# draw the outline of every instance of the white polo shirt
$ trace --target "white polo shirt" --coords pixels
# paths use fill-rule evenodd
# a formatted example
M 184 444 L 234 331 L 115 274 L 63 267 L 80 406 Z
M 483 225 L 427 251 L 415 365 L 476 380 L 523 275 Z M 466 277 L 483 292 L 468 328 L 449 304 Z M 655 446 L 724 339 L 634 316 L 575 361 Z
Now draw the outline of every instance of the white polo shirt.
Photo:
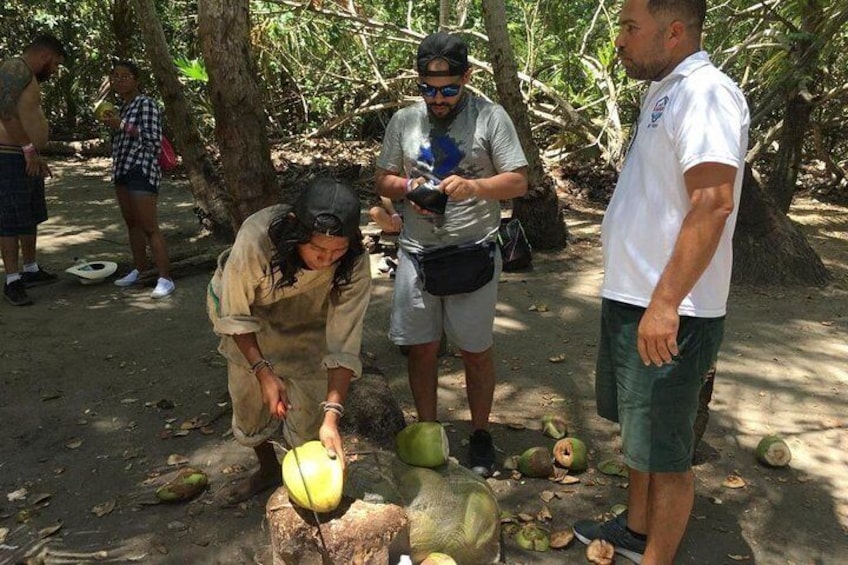
M 631 142 L 624 166 L 602 224 L 602 238 L 605 268 L 602 297 L 644 307 L 648 306 L 654 289 L 672 254 L 683 221 L 692 206 L 684 182 L 684 172 L 697 165 L 708 161 L 738 167 L 734 188 L 734 211 L 728 219 L 717 250 L 706 270 L 679 307 L 679 315 L 711 318 L 725 315 L 732 263 L 732 242 L 744 171 L 744 159 L 748 144 L 749 112 L 744 96 L 736 84 L 712 64 L 705 52 L 701 51 L 688 57 L 661 81 L 651 83 L 643 101 L 635 135 Z

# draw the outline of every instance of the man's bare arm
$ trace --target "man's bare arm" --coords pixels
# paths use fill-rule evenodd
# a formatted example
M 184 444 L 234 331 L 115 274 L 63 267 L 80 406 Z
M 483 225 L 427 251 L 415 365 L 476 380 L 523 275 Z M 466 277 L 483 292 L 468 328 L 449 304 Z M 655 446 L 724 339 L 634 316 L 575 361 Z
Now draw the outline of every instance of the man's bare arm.
M 737 168 L 719 163 L 706 163 L 696 166 L 685 173 L 684 178 L 691 203 L 691 209 L 684 220 L 671 257 L 654 291 L 649 305 L 640 323 L 638 347 L 641 359 L 646 365 L 652 363 L 658 366 L 671 361 L 678 352 L 676 338 L 679 325 L 678 307 L 697 282 L 711 261 L 720 241 L 726 222 L 734 208 L 733 189 Z

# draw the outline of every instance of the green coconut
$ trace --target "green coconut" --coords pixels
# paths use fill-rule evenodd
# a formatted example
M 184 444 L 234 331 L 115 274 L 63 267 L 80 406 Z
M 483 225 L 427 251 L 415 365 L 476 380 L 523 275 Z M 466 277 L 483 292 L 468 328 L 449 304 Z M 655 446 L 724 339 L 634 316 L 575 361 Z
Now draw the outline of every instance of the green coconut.
M 163 502 L 181 502 L 189 500 L 201 493 L 208 486 L 208 479 L 206 474 L 197 468 L 185 467 L 179 471 L 175 477 L 160 487 L 156 491 L 156 497 Z
M 772 467 L 783 467 L 788 465 L 791 460 L 791 452 L 787 444 L 779 437 L 774 435 L 770 435 L 763 438 L 759 443 L 756 450 L 757 459 L 763 464 Z
M 550 533 L 544 528 L 534 523 L 528 523 L 516 532 L 514 539 L 518 546 L 526 550 L 541 552 L 549 551 L 550 547 Z
M 527 450 L 519 457 L 517 467 L 521 474 L 528 477 L 541 478 L 545 478 L 550 477 L 553 472 L 553 465 L 551 451 L 546 447 L 532 447 Z
M 449 445 L 448 438 L 443 426 L 436 422 L 419 422 L 410 425 L 399 432 L 396 437 L 396 451 L 398 456 L 403 462 L 414 466 L 431 468 L 438 467 L 446 463 L 449 455 Z
M 111 102 L 107 101 L 102 101 L 98 103 L 94 110 L 94 115 L 96 119 L 101 121 L 109 114 L 116 114 L 116 107 Z
M 429 554 L 420 565 L 457 565 L 456 561 L 450 556 L 446 554 L 438 552 L 434 552 Z
M 559 440 L 555 445 L 553 449 L 553 456 L 557 464 L 562 467 L 567 469 L 572 473 L 580 473 L 586 471 L 588 466 L 587 457 L 587 450 L 585 444 L 580 440 L 574 437 L 570 437 Z
M 325 447 L 318 441 L 310 441 L 286 453 L 282 465 L 282 475 L 290 500 L 300 507 L 320 513 L 330 512 L 336 509 L 341 502 L 344 483 L 343 465 L 340 458 L 330 458 Z
M 543 434 L 554 439 L 560 439 L 564 437 L 568 434 L 568 425 L 565 419 L 558 415 L 547 415 L 542 418 Z

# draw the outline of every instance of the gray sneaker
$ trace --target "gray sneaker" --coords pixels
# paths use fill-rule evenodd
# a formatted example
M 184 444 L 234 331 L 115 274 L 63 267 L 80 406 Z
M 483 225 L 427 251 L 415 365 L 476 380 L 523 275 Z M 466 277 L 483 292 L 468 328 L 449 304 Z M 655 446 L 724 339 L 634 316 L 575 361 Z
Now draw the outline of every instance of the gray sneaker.
M 587 545 L 596 539 L 602 539 L 611 543 L 614 547 L 616 552 L 637 564 L 641 563 L 646 548 L 647 542 L 634 537 L 627 529 L 627 511 L 605 522 L 593 520 L 581 520 L 574 524 L 573 531 L 578 540 Z

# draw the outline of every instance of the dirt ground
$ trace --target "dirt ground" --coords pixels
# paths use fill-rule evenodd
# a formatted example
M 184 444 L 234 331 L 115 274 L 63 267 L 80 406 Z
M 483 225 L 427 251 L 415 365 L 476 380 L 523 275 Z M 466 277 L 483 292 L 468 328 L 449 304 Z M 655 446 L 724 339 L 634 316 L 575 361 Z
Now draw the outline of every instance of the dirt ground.
M 180 276 L 175 295 L 158 302 L 147 298 L 151 288 L 119 289 L 110 283 L 85 287 L 65 274 L 57 284 L 32 290 L 34 307 L 0 306 L 0 563 L 20 562 L 27 555 L 41 555 L 46 563 L 113 562 L 172 563 L 270 563 L 263 497 L 231 510 L 215 505 L 213 492 L 242 468 L 252 465 L 251 452 L 237 445 L 230 434 L 225 371 L 204 311 L 204 293 L 211 269 Z M 733 289 L 703 462 L 696 467 L 696 503 L 678 562 L 689 564 L 835 564 L 848 562 L 848 364 L 848 209 L 801 197 L 792 211 L 836 277 L 826 289 Z M 625 480 L 601 475 L 593 466 L 618 453 L 617 427 L 596 417 L 592 386 L 602 270 L 598 228 L 603 210 L 572 201 L 566 217 L 573 241 L 564 252 L 535 255 L 533 272 L 503 275 L 495 330 L 498 371 L 493 435 L 503 457 L 553 442 L 537 431 L 540 415 L 559 411 L 569 418 L 571 433 L 589 444 L 592 469 L 567 488 L 544 480 L 512 481 L 505 474 L 490 480 L 504 511 L 537 515 L 542 509 L 541 491 L 564 491 L 549 503 L 551 529 L 565 529 L 578 519 L 600 515 L 626 499 Z M 106 159 L 55 161 L 48 190 L 51 219 L 41 228 L 40 261 L 58 273 L 79 257 L 129 262 L 126 237 L 108 181 Z M 384 373 L 407 414 L 413 414 L 402 355 L 385 339 L 393 281 L 376 271 L 363 348 L 370 361 Z M 203 253 L 215 244 L 198 234 L 186 182 L 172 179 L 163 184 L 160 219 L 175 258 Z M 187 504 L 147 505 L 153 488 L 144 482 L 166 471 L 176 454 L 209 473 L 210 490 Z M 459 359 L 449 354 L 441 361 L 440 418 L 450 425 L 452 444 L 462 462 L 468 419 Z M 781 433 L 794 454 L 789 468 L 772 471 L 756 464 L 751 452 L 764 433 Z M 513 564 L 584 563 L 581 544 L 557 552 L 530 554 L 507 540 L 505 562 Z M 745 487 L 731 490 L 722 484 L 731 473 L 743 478 Z

